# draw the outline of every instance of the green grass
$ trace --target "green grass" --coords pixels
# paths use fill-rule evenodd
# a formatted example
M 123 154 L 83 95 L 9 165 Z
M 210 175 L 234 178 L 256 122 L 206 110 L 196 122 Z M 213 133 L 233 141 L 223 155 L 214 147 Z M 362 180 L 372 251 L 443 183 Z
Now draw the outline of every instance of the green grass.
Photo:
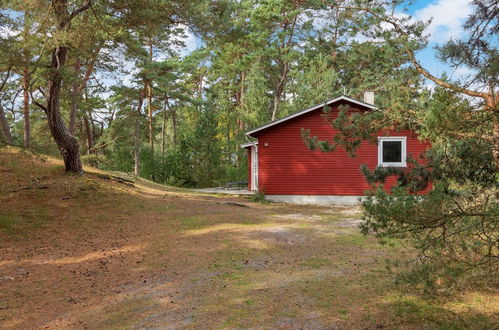
M 324 215 L 321 215 L 321 218 L 318 220 L 323 223 L 330 224 L 336 223 L 343 220 L 345 217 L 344 215 L 338 214 L 328 214 Z
M 37 206 L 32 208 L 15 211 L 15 213 L 8 213 L 0 214 L 0 230 L 12 236 L 22 236 L 27 234 L 31 231 L 35 229 L 39 229 L 44 227 L 49 221 L 49 216 L 46 207 L 42 206 Z
M 226 272 L 221 274 L 221 277 L 226 280 L 232 281 L 236 280 L 241 279 L 242 275 L 242 273 L 240 272 Z
M 8 233 L 12 233 L 12 230 L 13 232 L 15 226 L 18 225 L 19 221 L 18 218 L 10 215 L 0 215 L 0 230 L 3 230 Z
M 244 301 L 244 304 L 248 305 L 252 305 L 256 304 L 256 301 L 252 299 L 248 299 Z
M 250 196 L 249 199 L 254 202 L 264 203 L 266 204 L 271 202 L 265 199 L 265 194 L 262 192 L 256 192 L 256 193 Z
M 205 219 L 198 217 L 193 216 L 191 217 L 187 217 L 180 219 L 181 225 L 182 225 L 182 229 L 187 230 L 199 229 L 209 224 L 209 222 Z
M 402 297 L 388 305 L 389 309 L 399 318 L 405 323 L 412 324 L 422 324 L 429 328 L 436 329 L 490 329 L 494 328 L 493 321 L 483 314 L 475 313 L 459 314 L 432 303 L 432 301 L 414 297 Z
M 324 258 L 310 258 L 301 262 L 300 265 L 301 266 L 309 268 L 313 268 L 316 269 L 328 266 L 329 266 L 333 263 L 328 259 Z
M 254 220 L 245 220 L 238 223 L 239 224 L 249 226 L 253 226 L 260 225 L 261 223 L 261 222 Z
M 138 320 L 143 319 L 146 313 L 152 309 L 156 304 L 152 299 L 144 297 L 135 297 L 123 301 L 111 306 L 107 307 L 103 314 L 106 317 L 92 326 L 98 329 L 128 329 L 133 328 L 134 323 Z
M 349 245 L 357 247 L 366 247 L 373 244 L 373 243 L 370 239 L 370 237 L 363 235 L 365 234 L 358 233 L 354 233 L 354 234 L 338 236 L 335 240 L 335 242 L 341 245 Z

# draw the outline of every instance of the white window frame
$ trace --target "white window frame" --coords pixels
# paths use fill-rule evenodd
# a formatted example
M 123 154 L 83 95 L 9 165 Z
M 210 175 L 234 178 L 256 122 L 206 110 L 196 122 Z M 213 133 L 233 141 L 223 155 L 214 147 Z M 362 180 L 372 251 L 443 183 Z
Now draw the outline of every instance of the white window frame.
M 378 166 L 385 167 L 406 167 L 407 165 L 406 161 L 407 157 L 407 137 L 403 136 L 396 137 L 378 137 Z M 386 141 L 402 142 L 401 143 L 402 148 L 401 153 L 402 153 L 401 162 L 383 162 L 383 142 Z

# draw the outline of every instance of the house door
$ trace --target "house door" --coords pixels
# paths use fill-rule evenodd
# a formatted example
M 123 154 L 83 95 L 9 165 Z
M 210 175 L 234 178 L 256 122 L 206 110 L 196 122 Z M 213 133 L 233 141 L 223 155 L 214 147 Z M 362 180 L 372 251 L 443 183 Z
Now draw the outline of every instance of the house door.
M 251 162 L 251 176 L 252 174 L 251 181 L 251 190 L 255 191 L 258 190 L 258 146 L 254 145 L 250 148 L 252 148 L 251 153 L 252 157 Z

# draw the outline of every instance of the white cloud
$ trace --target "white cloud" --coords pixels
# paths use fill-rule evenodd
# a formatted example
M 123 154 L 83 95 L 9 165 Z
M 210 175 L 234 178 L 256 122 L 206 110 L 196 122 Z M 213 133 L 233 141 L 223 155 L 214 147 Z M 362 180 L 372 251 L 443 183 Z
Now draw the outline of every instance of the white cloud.
M 5 39 L 16 36 L 20 33 L 20 30 L 15 30 L 9 27 L 5 26 L 0 26 L 0 38 L 5 38 Z
M 435 42 L 444 42 L 452 38 L 457 38 L 462 32 L 462 28 L 461 26 L 466 18 L 471 14 L 472 10 L 469 0 L 438 0 L 415 12 L 414 18 L 418 20 L 426 20 L 433 19 L 427 31 L 430 35 L 430 41 Z
M 179 24 L 179 27 L 183 29 L 184 33 L 182 37 L 178 37 L 184 43 L 184 47 L 182 47 L 179 49 L 181 57 L 188 55 L 198 48 L 200 46 L 201 42 L 201 41 L 188 27 L 183 24 Z
M 197 47 L 198 49 L 198 39 L 193 33 L 188 30 L 186 32 L 186 36 L 184 40 L 185 46 L 184 48 L 185 52 L 190 53 L 196 49 Z
M 457 78 L 461 78 L 466 80 L 470 80 L 471 77 L 476 75 L 477 73 L 476 71 L 466 66 L 462 65 L 458 67 L 452 72 L 451 78 L 455 77 Z

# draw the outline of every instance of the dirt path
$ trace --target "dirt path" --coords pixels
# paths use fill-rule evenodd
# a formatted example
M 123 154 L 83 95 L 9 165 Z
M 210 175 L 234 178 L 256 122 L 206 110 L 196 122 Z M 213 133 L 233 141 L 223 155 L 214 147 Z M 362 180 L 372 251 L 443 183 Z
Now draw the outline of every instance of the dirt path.
M 373 238 L 361 235 L 358 230 L 359 214 L 355 209 L 253 203 L 248 200 L 201 194 L 144 183 L 133 186 L 101 179 L 94 174 L 77 177 L 64 175 L 61 168 L 51 163 L 24 156 L 0 154 L 0 260 L 0 328 L 28 329 L 32 328 L 121 329 L 125 328 L 174 329 L 250 328 L 317 329 L 431 328 L 444 325 L 453 325 L 478 328 L 491 323 L 499 309 L 494 295 L 471 293 L 450 304 L 428 303 L 411 294 L 398 291 L 384 267 L 385 258 L 403 253 L 399 249 L 379 246 Z M 48 188 L 11 191 L 34 182 Z M 229 202 L 236 202 L 248 206 L 242 207 Z M 476 301 L 471 310 L 469 301 Z M 465 307 L 460 301 L 468 301 Z

